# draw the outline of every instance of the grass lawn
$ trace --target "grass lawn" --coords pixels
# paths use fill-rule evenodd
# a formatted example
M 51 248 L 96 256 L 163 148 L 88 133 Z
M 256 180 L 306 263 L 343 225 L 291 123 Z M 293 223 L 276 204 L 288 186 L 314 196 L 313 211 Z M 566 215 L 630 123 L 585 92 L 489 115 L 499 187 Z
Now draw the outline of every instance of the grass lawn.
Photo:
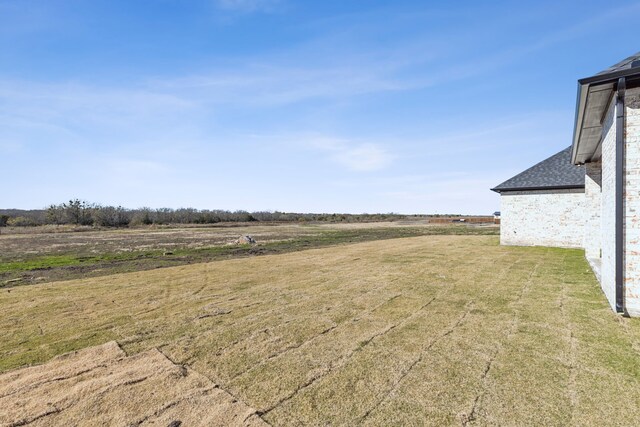
M 287 425 L 640 425 L 640 321 L 612 314 L 580 250 L 500 247 L 496 236 L 440 236 L 436 235 L 375 241 L 257 257 L 235 259 L 62 282 L 0 289 L 0 371 L 46 361 L 54 355 L 116 339 L 130 355 L 156 346 L 175 363 L 186 364 L 253 408 L 271 425 Z

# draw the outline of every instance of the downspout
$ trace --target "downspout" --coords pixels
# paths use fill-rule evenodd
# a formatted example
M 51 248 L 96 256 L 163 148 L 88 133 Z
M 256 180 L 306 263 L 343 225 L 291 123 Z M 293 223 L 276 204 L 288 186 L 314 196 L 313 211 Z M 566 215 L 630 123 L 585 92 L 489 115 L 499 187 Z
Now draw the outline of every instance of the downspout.
M 625 302 L 624 263 L 624 222 L 625 218 L 624 207 L 624 188 L 625 140 L 625 125 L 624 121 L 625 111 L 625 99 L 626 81 L 624 77 L 618 78 L 617 89 L 616 112 L 616 178 L 615 223 L 616 232 L 615 243 L 615 273 L 616 284 L 615 295 L 616 311 L 619 313 L 626 313 Z

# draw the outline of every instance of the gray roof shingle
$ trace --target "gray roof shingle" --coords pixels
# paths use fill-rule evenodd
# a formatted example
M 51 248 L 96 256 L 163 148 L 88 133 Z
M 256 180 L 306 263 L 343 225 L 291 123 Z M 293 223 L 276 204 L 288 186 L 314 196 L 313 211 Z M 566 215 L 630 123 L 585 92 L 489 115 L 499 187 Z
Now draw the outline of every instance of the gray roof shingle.
M 624 70 L 631 69 L 632 65 L 635 61 L 640 61 L 640 52 L 639 52 L 627 58 L 596 74 L 596 76 L 604 75 Z
M 548 189 L 579 188 L 584 188 L 585 184 L 585 170 L 584 166 L 576 166 L 571 163 L 571 146 L 565 149 L 528 169 L 491 189 L 496 192 Z

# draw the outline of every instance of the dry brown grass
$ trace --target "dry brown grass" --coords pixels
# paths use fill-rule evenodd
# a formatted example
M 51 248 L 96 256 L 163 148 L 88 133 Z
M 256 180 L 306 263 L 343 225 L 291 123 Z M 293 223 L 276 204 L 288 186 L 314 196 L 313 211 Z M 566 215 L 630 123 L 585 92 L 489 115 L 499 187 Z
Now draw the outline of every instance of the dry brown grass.
M 0 376 L 0 425 L 17 426 L 123 425 L 148 426 L 188 425 L 219 426 L 266 426 L 253 409 L 248 407 L 201 375 L 187 368 L 175 365 L 155 348 L 127 357 L 114 341 L 105 344 L 62 355 L 45 364 L 13 371 Z
M 500 247 L 494 236 L 426 236 L 364 243 L 271 256 L 233 260 L 17 288 L 0 292 L 0 318 L 4 333 L 0 346 L 1 371 L 43 361 L 67 351 L 116 339 L 129 355 L 157 347 L 175 363 L 185 364 L 258 411 L 264 420 L 274 425 L 308 424 L 367 425 L 640 425 L 640 322 L 618 317 L 610 311 L 580 251 L 539 248 Z

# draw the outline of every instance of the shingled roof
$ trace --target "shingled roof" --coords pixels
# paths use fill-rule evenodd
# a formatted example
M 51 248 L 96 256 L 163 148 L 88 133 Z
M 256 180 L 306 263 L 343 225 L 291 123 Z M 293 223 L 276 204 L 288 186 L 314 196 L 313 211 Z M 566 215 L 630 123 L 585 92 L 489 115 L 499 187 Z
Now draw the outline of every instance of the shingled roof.
M 571 163 L 571 146 L 565 149 L 504 182 L 491 190 L 499 193 L 507 191 L 541 190 L 560 189 L 584 188 L 585 184 L 585 170 L 584 166 L 576 166 Z
M 638 66 L 637 61 L 640 61 L 640 52 L 635 54 L 602 71 L 596 74 L 596 76 L 606 75 L 637 67 Z

